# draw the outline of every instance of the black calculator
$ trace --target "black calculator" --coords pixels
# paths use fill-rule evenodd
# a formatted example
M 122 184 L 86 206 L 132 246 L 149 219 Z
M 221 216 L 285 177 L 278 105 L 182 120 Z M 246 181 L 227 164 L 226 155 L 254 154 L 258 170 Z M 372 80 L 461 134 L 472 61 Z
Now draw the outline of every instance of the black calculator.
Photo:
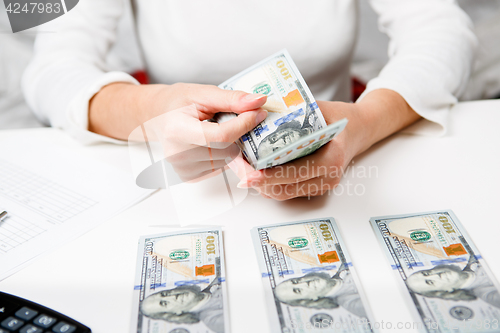
M 90 329 L 82 324 L 60 313 L 38 304 L 16 296 L 0 292 L 0 333 L 87 333 L 91 333 Z

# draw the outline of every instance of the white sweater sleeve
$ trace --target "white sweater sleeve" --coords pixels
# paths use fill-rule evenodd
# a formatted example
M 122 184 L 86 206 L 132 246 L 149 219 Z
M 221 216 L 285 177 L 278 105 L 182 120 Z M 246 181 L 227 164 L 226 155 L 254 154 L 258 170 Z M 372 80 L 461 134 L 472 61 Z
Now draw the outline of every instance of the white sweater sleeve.
M 377 77 L 367 83 L 367 88 L 358 101 L 371 91 L 383 88 L 392 90 L 400 94 L 414 110 L 425 119 L 407 128 L 404 132 L 423 134 L 433 134 L 444 135 L 446 131 L 448 114 L 451 106 L 457 102 L 457 97 L 463 92 L 470 74 L 477 41 L 469 18 L 456 4 L 454 0 L 370 0 L 373 8 L 379 15 L 379 29 L 390 37 L 389 52 L 390 60 Z
M 51 32 L 38 33 L 35 45 L 35 56 L 23 75 L 22 86 L 27 102 L 36 115 L 41 121 L 54 127 L 63 128 L 80 141 L 84 143 L 90 143 L 102 141 L 115 142 L 123 142 L 93 133 L 88 130 L 88 107 L 90 99 L 104 86 L 114 82 L 127 82 L 138 84 L 136 80 L 126 73 L 120 72 L 106 72 L 105 63 L 107 54 L 116 38 L 116 28 L 124 7 L 124 0 L 86 0 L 80 2 L 75 8 L 63 16 L 42 26 L 40 30 Z

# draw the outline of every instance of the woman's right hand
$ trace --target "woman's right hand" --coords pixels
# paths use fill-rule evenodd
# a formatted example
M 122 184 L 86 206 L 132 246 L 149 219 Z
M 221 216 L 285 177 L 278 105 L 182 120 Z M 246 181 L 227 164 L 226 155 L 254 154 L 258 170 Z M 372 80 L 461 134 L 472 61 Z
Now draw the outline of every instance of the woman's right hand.
M 239 149 L 234 143 L 240 137 L 254 128 L 267 117 L 267 111 L 260 109 L 266 101 L 266 95 L 250 94 L 240 91 L 230 91 L 221 89 L 215 86 L 194 84 L 154 85 L 137 86 L 124 83 L 117 83 L 105 87 L 92 99 L 89 114 L 89 129 L 97 133 L 120 139 L 128 139 L 128 135 L 136 128 L 144 124 L 149 128 L 153 128 L 156 136 L 148 135 L 148 140 L 157 140 L 162 143 L 167 161 L 171 163 L 183 181 L 189 181 L 203 176 L 223 167 L 239 153 Z M 221 124 L 204 121 L 211 119 L 218 112 L 231 112 L 239 116 Z

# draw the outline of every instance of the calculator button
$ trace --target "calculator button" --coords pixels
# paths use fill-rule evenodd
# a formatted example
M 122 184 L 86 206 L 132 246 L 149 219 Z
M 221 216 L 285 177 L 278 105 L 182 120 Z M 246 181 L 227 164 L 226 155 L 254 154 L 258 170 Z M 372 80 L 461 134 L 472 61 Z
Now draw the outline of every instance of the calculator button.
M 9 332 L 0 328 L 0 333 L 9 333 Z
M 0 318 L 4 318 L 18 308 L 19 308 L 19 305 L 15 303 L 0 299 Z
M 29 321 L 30 320 L 38 314 L 38 312 L 34 310 L 30 309 L 26 307 L 23 307 L 15 313 L 15 316 L 21 319 Z
M 41 327 L 46 328 L 50 327 L 51 326 L 57 321 L 55 318 L 47 316 L 42 314 L 42 315 L 39 316 L 34 320 L 34 324 Z
M 41 333 L 43 332 L 42 329 L 39 328 L 31 325 L 28 325 L 24 327 L 18 332 L 23 333 Z
M 64 322 L 61 322 L 52 328 L 52 330 L 53 332 L 58 333 L 70 333 L 74 331 L 75 331 L 76 327 L 72 325 L 68 324 Z
M 10 317 L 1 322 L 1 327 L 5 328 L 12 331 L 16 330 L 22 326 L 23 326 L 24 322 L 22 320 L 12 317 Z

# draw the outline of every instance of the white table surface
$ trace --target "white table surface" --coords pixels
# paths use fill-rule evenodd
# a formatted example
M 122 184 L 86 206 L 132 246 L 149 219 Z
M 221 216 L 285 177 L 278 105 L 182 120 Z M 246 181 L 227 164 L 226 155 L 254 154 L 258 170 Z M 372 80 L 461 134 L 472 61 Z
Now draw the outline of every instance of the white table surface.
M 249 195 L 235 208 L 203 223 L 223 226 L 231 325 L 231 332 L 270 332 L 260 275 L 249 231 L 253 226 L 321 217 L 333 216 L 337 221 L 375 318 L 376 322 L 414 322 L 396 283 L 396 277 L 376 240 L 368 221 L 373 216 L 400 214 L 452 208 L 464 225 L 498 280 L 500 276 L 500 260 L 498 254 L 500 239 L 500 221 L 498 209 L 500 205 L 500 100 L 460 103 L 452 111 L 449 134 L 441 138 L 397 134 L 378 144 L 354 161 L 355 170 L 372 167 L 372 178 L 346 176 L 341 184 L 347 187 L 347 181 L 366 191 L 361 195 L 327 195 L 309 200 L 303 199 L 281 202 L 263 199 L 259 196 Z M 142 235 L 178 230 L 176 217 L 169 195 L 162 190 L 74 241 L 44 255 L 28 267 L 0 282 L 0 290 L 36 301 L 70 316 L 89 326 L 94 333 L 129 332 L 138 238 Z M 127 147 L 104 144 L 88 147 L 79 147 L 82 151 L 124 169 L 130 168 Z M 52 129 L 33 129 L 29 130 L 0 131 L 0 139 L 17 134 L 27 134 L 34 138 L 62 134 Z

